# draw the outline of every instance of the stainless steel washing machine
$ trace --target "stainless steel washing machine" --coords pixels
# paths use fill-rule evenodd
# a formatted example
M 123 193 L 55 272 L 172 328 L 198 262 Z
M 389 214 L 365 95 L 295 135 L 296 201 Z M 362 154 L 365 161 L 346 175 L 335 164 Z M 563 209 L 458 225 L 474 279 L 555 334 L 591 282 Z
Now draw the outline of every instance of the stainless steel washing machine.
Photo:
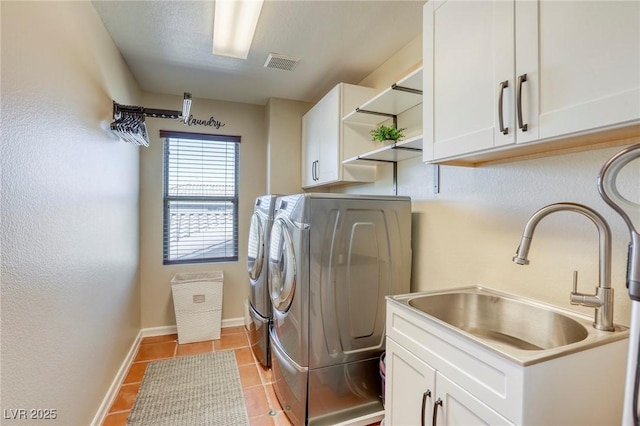
M 300 194 L 277 198 L 269 256 L 270 279 L 269 289 L 273 307 L 273 316 L 270 336 L 275 392 L 290 420 L 297 425 L 333 424 L 382 410 L 381 385 L 378 362 L 385 345 L 385 295 L 409 293 L 411 264 L 411 203 L 409 197 L 357 196 L 334 194 Z
M 266 367 L 270 367 L 269 329 L 271 318 L 271 303 L 268 290 L 268 262 L 267 258 L 269 250 L 270 235 L 273 218 L 276 195 L 264 195 L 256 198 L 249 233 L 247 267 L 249 276 L 250 292 L 249 306 L 251 321 L 249 332 L 249 337 L 252 350 L 259 362 Z

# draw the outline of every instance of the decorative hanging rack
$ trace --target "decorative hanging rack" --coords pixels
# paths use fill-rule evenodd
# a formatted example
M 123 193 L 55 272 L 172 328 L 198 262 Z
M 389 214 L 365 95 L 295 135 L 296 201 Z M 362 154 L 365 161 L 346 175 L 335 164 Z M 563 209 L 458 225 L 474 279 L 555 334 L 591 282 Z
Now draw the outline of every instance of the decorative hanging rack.
M 189 116 L 192 98 L 190 93 L 185 92 L 184 95 L 182 111 L 146 108 L 138 106 L 121 105 L 113 101 L 113 114 L 114 122 L 111 123 L 110 128 L 120 139 L 126 142 L 147 147 L 149 146 L 149 140 L 144 117 L 176 119 L 181 119 L 185 120 Z

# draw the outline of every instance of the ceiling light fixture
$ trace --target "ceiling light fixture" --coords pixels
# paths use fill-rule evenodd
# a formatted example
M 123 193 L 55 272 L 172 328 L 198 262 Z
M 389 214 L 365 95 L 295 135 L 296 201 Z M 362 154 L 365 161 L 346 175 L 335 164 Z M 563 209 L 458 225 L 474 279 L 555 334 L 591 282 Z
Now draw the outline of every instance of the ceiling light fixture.
M 185 123 L 186 125 L 186 120 L 189 118 L 192 100 L 192 96 L 191 93 L 185 92 L 184 93 L 183 104 L 182 115 L 181 117 Z
M 246 60 L 248 55 L 264 0 L 216 0 L 215 3 L 213 37 L 213 54 L 232 57 Z

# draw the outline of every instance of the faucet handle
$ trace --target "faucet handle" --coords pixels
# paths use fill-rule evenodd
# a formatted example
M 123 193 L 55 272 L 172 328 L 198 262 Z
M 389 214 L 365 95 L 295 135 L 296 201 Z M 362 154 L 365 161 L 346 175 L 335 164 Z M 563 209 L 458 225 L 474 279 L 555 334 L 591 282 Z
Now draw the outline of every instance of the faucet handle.
M 577 295 L 578 274 L 578 271 L 574 269 L 573 274 L 573 289 L 572 293 Z

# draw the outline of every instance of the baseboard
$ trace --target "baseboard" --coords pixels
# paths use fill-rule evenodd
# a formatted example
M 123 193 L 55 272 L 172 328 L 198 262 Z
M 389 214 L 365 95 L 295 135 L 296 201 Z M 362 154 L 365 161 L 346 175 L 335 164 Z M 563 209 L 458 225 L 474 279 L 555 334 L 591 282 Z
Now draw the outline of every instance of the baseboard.
M 224 328 L 235 327 L 240 326 L 244 326 L 245 322 L 243 317 L 237 317 L 239 318 L 235 318 L 225 319 L 221 321 L 221 327 Z
M 90 425 L 93 426 L 100 426 L 104 421 L 123 381 L 136 354 L 143 338 L 177 333 L 177 325 L 167 326 L 144 328 L 140 330 L 127 354 L 107 392 L 99 408 Z M 244 326 L 244 317 L 225 319 L 221 321 L 221 327 L 226 328 L 240 326 Z
M 123 381 L 136 354 L 142 338 L 142 330 L 140 330 L 118 371 L 107 392 L 105 397 L 100 405 L 98 410 L 91 423 L 91 426 L 100 426 L 104 421 Z
M 170 326 L 153 327 L 147 328 L 143 328 L 140 332 L 142 337 L 148 337 L 161 336 L 171 334 L 177 334 L 177 327 L 175 324 Z

